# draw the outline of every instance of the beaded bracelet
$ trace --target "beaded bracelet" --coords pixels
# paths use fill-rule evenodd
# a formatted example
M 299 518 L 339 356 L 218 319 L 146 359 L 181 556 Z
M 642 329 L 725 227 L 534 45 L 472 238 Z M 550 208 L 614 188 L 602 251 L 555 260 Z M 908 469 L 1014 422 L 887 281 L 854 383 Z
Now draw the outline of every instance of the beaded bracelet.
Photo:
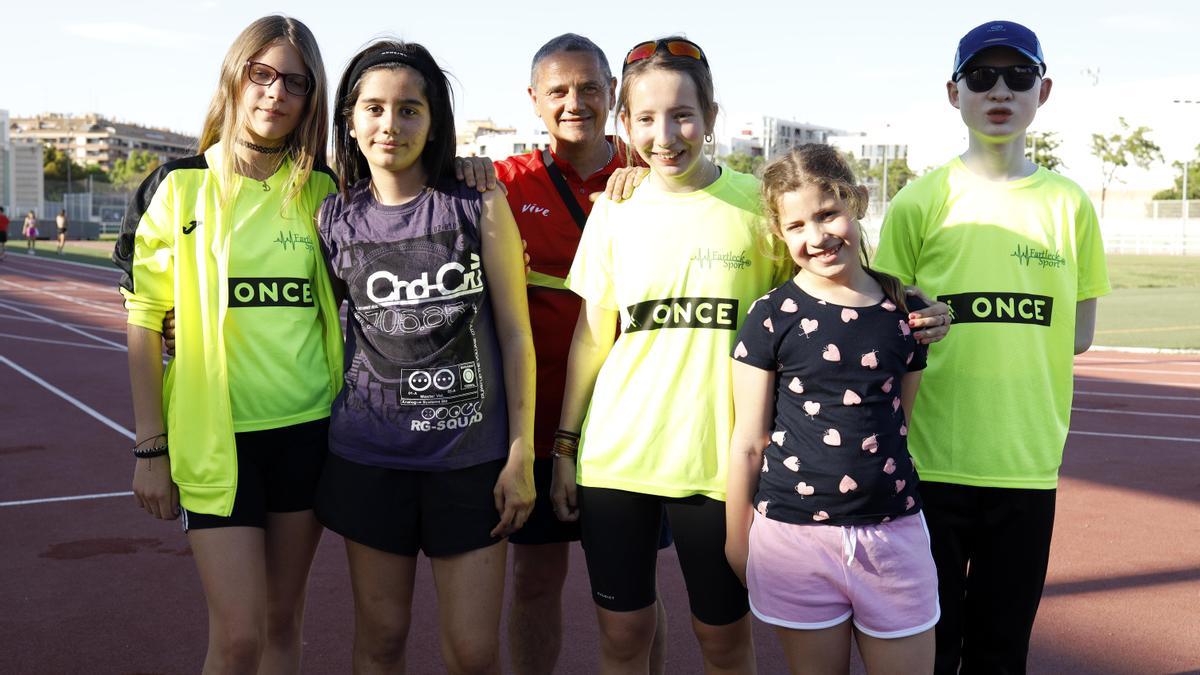
M 132 452 L 135 458 L 140 459 L 149 459 L 169 455 L 168 446 L 164 444 L 164 445 L 157 447 L 141 449 L 133 449 Z
M 161 433 L 137 442 L 132 449 L 133 456 L 138 459 L 147 459 L 164 456 L 168 454 L 168 444 L 164 444 L 156 447 L 146 448 L 140 447 L 147 443 L 168 437 L 166 433 Z
M 552 457 L 557 458 L 575 458 L 577 455 L 579 440 L 579 434 L 574 432 L 560 430 L 555 432 L 551 453 Z

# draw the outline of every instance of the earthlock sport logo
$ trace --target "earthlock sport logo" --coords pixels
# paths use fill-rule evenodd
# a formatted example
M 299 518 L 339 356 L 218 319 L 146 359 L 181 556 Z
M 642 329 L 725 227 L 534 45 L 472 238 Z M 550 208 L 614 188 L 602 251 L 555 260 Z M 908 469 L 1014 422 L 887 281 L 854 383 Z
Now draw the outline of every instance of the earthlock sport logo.
M 1006 323 L 1051 326 L 1053 297 L 1020 293 L 974 292 L 962 293 L 938 296 L 939 300 L 949 305 L 951 316 L 954 324 L 973 323 Z
M 680 297 L 645 301 L 631 305 L 626 310 L 629 315 L 629 325 L 625 332 L 632 332 L 670 328 L 703 328 L 735 330 L 738 317 L 738 300 L 726 298 Z

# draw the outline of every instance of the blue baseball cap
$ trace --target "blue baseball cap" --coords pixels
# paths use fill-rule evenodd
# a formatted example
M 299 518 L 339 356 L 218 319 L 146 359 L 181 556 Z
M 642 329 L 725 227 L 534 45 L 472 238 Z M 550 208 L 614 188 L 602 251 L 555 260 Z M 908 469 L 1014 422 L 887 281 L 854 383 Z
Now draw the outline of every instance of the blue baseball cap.
M 1032 30 L 1015 22 L 996 20 L 984 23 L 971 30 L 960 40 L 955 56 L 952 77 L 958 74 L 966 64 L 983 50 L 994 47 L 1005 47 L 1015 50 L 1040 66 L 1045 74 L 1046 66 L 1040 42 Z

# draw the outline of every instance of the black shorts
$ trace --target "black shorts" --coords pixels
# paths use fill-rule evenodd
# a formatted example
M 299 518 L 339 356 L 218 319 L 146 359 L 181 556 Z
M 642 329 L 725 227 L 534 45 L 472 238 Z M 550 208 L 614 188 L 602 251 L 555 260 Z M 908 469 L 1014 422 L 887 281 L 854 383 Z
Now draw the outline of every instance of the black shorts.
M 243 526 L 265 528 L 268 513 L 298 512 L 312 509 L 317 485 L 328 450 L 328 418 L 275 429 L 236 433 L 235 438 L 238 465 L 236 495 L 231 516 L 225 517 L 182 510 L 184 530 Z
M 534 473 L 536 496 L 533 510 L 522 528 L 509 536 L 510 543 L 520 545 L 537 545 L 578 541 L 581 537 L 579 521 L 569 522 L 560 521 L 554 512 L 550 494 L 554 464 L 554 458 L 536 458 L 534 464 Z M 670 527 L 664 509 L 658 547 L 660 550 L 670 547 L 673 541 Z
M 536 458 L 534 464 L 534 477 L 536 492 L 536 497 L 533 509 L 523 527 L 508 537 L 512 544 L 535 545 L 576 541 L 580 539 L 580 522 L 563 522 L 556 516 L 549 496 L 553 473 L 555 458 Z
M 317 492 L 316 515 L 324 526 L 349 540 L 388 553 L 415 557 L 420 550 L 430 557 L 444 557 L 486 547 L 502 540 L 489 534 L 500 521 L 492 491 L 506 462 L 504 458 L 461 469 L 439 472 L 402 470 L 363 465 L 330 453 Z
M 8 235 L 7 231 L 0 230 L 0 244 L 5 243 L 6 243 L 8 239 Z
M 749 610 L 747 591 L 735 575 L 725 556 L 725 502 L 698 495 L 681 498 L 670 498 L 618 490 L 580 486 L 579 493 L 583 544 L 594 600 L 597 605 L 611 611 L 635 611 L 652 605 L 656 598 L 655 572 L 662 510 L 665 506 L 688 593 L 691 612 L 702 623 L 719 626 L 739 621 Z

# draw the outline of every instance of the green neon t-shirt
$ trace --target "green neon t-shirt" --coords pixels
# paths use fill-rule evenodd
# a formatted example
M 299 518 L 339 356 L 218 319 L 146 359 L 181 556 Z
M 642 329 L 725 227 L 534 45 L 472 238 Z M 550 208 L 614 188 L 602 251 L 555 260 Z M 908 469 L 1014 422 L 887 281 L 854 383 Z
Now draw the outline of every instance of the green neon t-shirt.
M 230 402 L 235 432 L 242 432 L 284 427 L 330 416 L 331 403 L 322 326 L 314 293 L 314 280 L 322 263 L 311 217 L 285 207 L 286 181 L 290 164 L 286 163 L 265 182 L 244 178 L 233 208 L 229 262 L 228 311 L 222 330 L 226 347 Z M 314 172 L 312 180 L 323 184 L 330 193 L 336 188 L 326 174 Z
M 622 331 L 599 374 L 583 429 L 578 464 L 579 484 L 673 497 L 701 494 L 723 501 L 725 497 L 727 457 L 733 417 L 730 349 L 751 303 L 786 278 L 791 260 L 769 256 L 762 245 L 763 224 L 759 209 L 758 180 L 726 169 L 717 180 L 703 190 L 683 194 L 665 192 L 647 181 L 623 204 L 600 200 L 591 213 L 567 281 L 567 287 L 588 301 L 619 312 Z
M 931 347 L 911 423 L 909 446 L 922 480 L 988 487 L 1048 489 L 1055 488 L 1070 419 L 1076 302 L 1105 295 L 1110 289 L 1098 221 L 1088 196 L 1072 181 L 1042 167 L 1026 178 L 1005 182 L 990 181 L 973 173 L 957 158 L 901 189 L 887 212 L 874 265 L 950 305 L 954 324 L 947 338 Z

